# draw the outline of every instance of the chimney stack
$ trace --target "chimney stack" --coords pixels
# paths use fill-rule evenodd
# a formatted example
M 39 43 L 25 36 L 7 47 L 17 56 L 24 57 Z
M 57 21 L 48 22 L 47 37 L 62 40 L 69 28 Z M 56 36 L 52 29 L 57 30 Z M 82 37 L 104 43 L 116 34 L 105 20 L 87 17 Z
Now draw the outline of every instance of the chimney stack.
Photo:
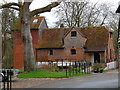
M 64 28 L 64 24 L 60 24 L 60 28 Z

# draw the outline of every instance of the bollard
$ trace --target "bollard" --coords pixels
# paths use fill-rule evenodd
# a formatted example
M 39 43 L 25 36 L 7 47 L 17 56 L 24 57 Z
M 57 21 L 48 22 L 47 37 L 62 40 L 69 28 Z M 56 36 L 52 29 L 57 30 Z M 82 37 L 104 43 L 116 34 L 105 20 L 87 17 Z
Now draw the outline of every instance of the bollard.
M 80 73 L 80 61 L 79 63 L 79 75 Z

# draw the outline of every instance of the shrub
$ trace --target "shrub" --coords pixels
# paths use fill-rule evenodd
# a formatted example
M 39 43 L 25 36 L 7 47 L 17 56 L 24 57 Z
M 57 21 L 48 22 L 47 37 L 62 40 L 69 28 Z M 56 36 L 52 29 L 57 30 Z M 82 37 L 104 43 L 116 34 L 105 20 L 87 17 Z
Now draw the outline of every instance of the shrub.
M 60 70 L 57 66 L 52 66 L 53 69 L 57 72 Z
M 55 71 L 55 69 L 48 65 L 44 64 L 42 64 L 41 66 L 40 64 L 40 69 L 52 71 Z

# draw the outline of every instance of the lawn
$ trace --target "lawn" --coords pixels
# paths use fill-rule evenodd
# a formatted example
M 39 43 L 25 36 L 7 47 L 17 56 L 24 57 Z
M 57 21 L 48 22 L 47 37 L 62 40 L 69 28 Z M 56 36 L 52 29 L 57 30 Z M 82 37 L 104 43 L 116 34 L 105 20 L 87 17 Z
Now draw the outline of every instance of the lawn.
M 66 71 L 57 72 L 53 72 L 46 70 L 35 70 L 37 71 L 26 72 L 20 73 L 18 76 L 18 78 L 65 78 L 66 76 Z M 76 76 L 87 74 L 89 73 L 79 73 L 81 74 L 76 74 L 70 76 Z M 67 74 L 69 75 L 69 73 Z M 69 76 L 68 76 L 68 77 L 69 77 Z

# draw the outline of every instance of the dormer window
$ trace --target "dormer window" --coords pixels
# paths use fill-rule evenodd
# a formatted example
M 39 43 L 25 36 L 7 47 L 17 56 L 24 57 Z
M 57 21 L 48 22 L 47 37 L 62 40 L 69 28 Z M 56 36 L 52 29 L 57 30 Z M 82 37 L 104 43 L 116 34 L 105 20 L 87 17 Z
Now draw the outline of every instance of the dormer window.
M 33 22 L 33 23 L 37 23 L 38 21 L 38 19 L 34 19 Z
M 71 31 L 71 37 L 76 37 L 77 35 L 76 31 Z

